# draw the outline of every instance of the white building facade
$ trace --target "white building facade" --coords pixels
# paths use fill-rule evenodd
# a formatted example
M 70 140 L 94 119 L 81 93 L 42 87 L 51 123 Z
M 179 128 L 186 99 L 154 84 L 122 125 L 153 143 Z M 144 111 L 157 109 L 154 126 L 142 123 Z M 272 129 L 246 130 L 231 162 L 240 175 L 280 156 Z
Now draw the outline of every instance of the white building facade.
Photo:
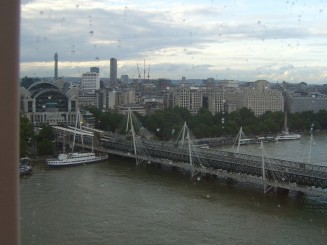
M 257 117 L 261 115 L 268 111 L 274 112 L 279 111 L 284 111 L 284 98 L 281 91 L 274 89 L 270 89 L 269 82 L 262 80 L 260 80 L 255 82 L 254 88 L 245 88 L 241 90 L 241 94 L 240 107 L 245 107 L 252 110 Z
M 95 93 L 96 90 L 100 89 L 100 74 L 96 72 L 85 72 L 87 73 L 83 73 L 81 80 L 81 89 L 85 92 L 91 93 Z

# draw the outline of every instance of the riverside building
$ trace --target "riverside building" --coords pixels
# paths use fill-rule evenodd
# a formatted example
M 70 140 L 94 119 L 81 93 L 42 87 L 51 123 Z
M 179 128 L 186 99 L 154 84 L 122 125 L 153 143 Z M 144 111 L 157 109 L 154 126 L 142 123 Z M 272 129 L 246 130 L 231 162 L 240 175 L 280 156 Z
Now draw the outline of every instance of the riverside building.
M 75 125 L 77 109 L 78 109 L 78 103 L 77 96 L 73 93 L 69 93 L 69 90 L 66 92 L 62 90 L 58 87 L 56 83 L 49 82 L 43 81 L 33 83 L 28 89 L 20 86 L 21 110 L 22 114 L 26 117 L 32 122 L 34 126 L 42 126 L 46 124 L 53 125 Z
M 279 111 L 284 111 L 284 98 L 281 91 L 275 89 L 271 89 L 268 81 L 263 80 L 259 80 L 254 83 L 254 88 L 243 88 L 241 91 L 241 96 L 240 101 L 239 108 L 245 107 L 252 110 L 256 116 L 263 115 L 266 111 L 270 111 L 274 112 Z
M 319 112 L 321 110 L 327 110 L 327 96 L 323 94 L 316 92 L 301 93 L 297 93 L 293 92 L 294 93 L 288 93 L 287 97 L 286 98 L 287 103 L 287 108 L 288 112 L 293 113 L 307 111 L 312 111 L 315 113 Z

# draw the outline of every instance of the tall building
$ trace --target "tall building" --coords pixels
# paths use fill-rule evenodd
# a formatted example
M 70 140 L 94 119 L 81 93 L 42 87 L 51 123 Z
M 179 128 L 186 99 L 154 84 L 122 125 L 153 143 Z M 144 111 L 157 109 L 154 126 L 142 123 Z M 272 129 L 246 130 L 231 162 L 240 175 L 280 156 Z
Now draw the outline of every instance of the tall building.
M 59 54 L 55 53 L 54 58 L 55 62 L 54 73 L 54 79 L 57 80 L 58 78 L 58 55 Z
M 91 67 L 90 71 L 91 70 L 90 72 L 83 73 L 81 80 L 81 83 L 83 92 L 91 93 L 95 93 L 96 90 L 100 89 L 100 74 L 97 72 L 92 72 L 93 69 Z
M 113 58 L 111 58 L 110 61 L 110 82 L 111 86 L 116 86 L 117 84 L 117 59 Z

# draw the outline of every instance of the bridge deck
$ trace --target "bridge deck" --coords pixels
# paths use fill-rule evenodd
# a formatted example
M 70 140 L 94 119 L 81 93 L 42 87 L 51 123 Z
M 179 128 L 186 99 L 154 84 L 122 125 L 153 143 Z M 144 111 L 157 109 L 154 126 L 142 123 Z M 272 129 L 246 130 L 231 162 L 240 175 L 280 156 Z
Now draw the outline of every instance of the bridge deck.
M 168 166 L 177 167 L 192 172 L 198 172 L 204 174 L 216 175 L 220 178 L 229 178 L 238 181 L 252 183 L 297 191 L 319 195 L 327 195 L 327 167 L 277 159 L 264 158 L 265 174 L 265 178 L 262 177 L 263 171 L 262 158 L 257 156 L 220 151 L 208 149 L 197 149 L 193 152 L 192 161 L 190 162 L 189 148 L 185 145 L 176 144 L 169 142 L 163 142 L 152 140 L 137 138 L 137 149 L 135 154 L 133 144 L 128 136 L 116 135 L 107 136 L 94 134 L 94 137 L 77 138 L 76 146 L 82 146 L 85 148 L 92 148 L 97 151 L 126 157 L 135 158 L 139 161 L 144 161 L 148 163 L 157 163 Z M 63 139 L 58 137 L 57 140 L 63 142 Z

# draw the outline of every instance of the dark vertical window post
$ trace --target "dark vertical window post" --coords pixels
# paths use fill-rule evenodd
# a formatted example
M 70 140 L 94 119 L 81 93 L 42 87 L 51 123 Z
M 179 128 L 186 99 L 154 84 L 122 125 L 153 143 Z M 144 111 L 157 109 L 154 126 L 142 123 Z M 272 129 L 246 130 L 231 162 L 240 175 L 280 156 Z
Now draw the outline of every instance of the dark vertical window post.
M 0 146 L 1 165 L 0 178 L 0 193 L 1 197 L 0 212 L 0 244 L 10 244 L 12 245 L 19 244 L 19 202 L 18 181 L 19 175 L 18 171 L 19 155 L 19 146 L 18 142 L 19 128 L 19 115 L 18 93 L 19 79 L 18 75 L 19 61 L 19 0 L 4 0 L 0 3 L 5 9 L 0 15 L 0 31 L 1 35 L 0 42 L 0 128 L 0 137 L 1 141 Z

